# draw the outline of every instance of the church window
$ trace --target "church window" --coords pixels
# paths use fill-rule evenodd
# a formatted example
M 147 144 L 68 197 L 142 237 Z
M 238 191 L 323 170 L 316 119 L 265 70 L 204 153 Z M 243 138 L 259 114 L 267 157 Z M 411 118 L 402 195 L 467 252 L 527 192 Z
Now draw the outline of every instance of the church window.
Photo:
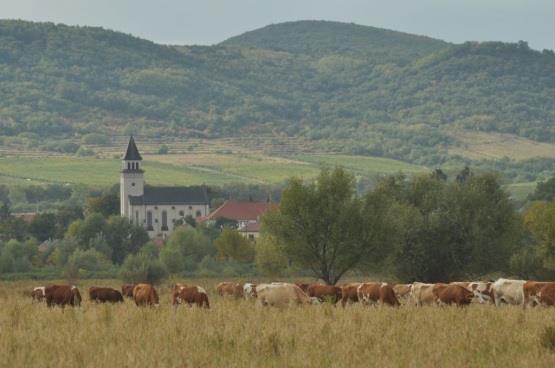
M 133 186 L 135 186 L 135 183 L 133 182 L 130 184 Z
M 130 170 L 131 170 L 131 163 L 128 162 L 127 165 L 127 169 Z
M 147 211 L 147 230 L 153 230 L 152 219 L 152 213 L 151 211 Z
M 135 211 L 135 223 L 138 224 L 139 224 L 139 212 L 137 211 Z
M 167 213 L 166 211 L 162 211 L 162 226 L 161 230 L 163 231 L 167 231 L 168 230 L 167 219 Z
M 188 206 L 188 209 L 191 210 L 192 210 L 192 206 Z
M 172 206 L 171 209 L 174 210 L 175 210 L 175 206 Z
M 185 211 L 181 210 L 180 209 L 179 214 L 182 218 L 184 216 L 184 212 Z
M 200 217 L 201 216 L 201 212 L 202 211 L 198 210 L 196 212 L 196 217 Z

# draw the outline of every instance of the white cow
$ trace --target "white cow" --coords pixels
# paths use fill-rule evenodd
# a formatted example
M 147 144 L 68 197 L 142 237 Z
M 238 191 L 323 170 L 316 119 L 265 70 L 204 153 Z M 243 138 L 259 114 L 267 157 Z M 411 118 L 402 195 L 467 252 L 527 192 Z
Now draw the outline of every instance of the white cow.
M 260 284 L 256 286 L 256 293 L 259 305 L 264 306 L 283 306 L 305 304 L 320 304 L 320 301 L 316 298 L 311 298 L 296 285 L 288 283 L 273 283 L 269 284 Z
M 501 278 L 494 282 L 492 286 L 494 299 L 495 299 L 495 305 L 498 306 L 502 303 L 510 304 L 515 305 L 522 305 L 524 301 L 524 296 L 523 287 L 526 280 L 514 280 Z
M 410 293 L 410 298 L 411 304 L 418 306 L 426 305 L 430 305 L 434 304 L 433 288 L 435 284 L 430 284 L 418 282 L 413 282 Z
M 243 294 L 245 299 L 249 299 L 256 298 L 257 296 L 256 291 L 256 287 L 257 285 L 253 283 L 245 283 L 243 286 Z

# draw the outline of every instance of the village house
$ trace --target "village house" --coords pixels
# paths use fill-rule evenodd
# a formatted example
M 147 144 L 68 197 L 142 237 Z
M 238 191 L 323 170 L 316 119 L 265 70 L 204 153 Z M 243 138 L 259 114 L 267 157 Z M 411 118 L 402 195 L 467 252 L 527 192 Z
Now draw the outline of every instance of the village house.
M 238 232 L 253 241 L 258 237 L 260 232 L 261 218 L 264 213 L 277 205 L 275 203 L 263 202 L 245 202 L 233 200 L 227 200 L 223 205 L 216 209 L 207 216 L 200 219 L 200 222 L 205 222 L 209 224 L 214 224 L 219 219 L 225 219 L 235 221 L 237 224 L 237 228 Z
M 120 179 L 120 215 L 127 218 L 133 223 L 143 226 L 151 238 L 166 238 L 176 227 L 185 222 L 186 217 L 200 218 L 209 215 L 209 201 L 206 186 L 155 187 L 146 185 L 142 165 L 142 157 L 139 152 L 133 137 L 131 135 L 122 164 Z

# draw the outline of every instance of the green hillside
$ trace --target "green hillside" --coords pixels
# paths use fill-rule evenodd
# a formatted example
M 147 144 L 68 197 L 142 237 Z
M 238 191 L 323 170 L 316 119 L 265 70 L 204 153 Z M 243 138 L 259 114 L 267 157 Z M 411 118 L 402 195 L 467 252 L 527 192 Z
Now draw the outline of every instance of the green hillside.
M 555 165 L 552 157 L 537 161 L 496 162 L 465 154 L 468 132 L 512 134 L 532 147 L 538 141 L 555 145 L 555 54 L 551 51 L 538 52 L 530 49 L 526 44 L 480 43 L 451 44 L 425 37 L 357 25 L 332 22 L 306 21 L 273 25 L 235 37 L 214 46 L 163 46 L 125 34 L 92 27 L 73 27 L 48 23 L 0 20 L 0 149 L 36 149 L 73 152 L 79 147 L 67 144 L 92 133 L 102 136 L 83 140 L 88 143 L 110 141 L 111 136 L 133 133 L 147 137 L 211 138 L 257 136 L 295 137 L 308 142 L 319 151 L 390 158 L 430 167 L 474 165 L 499 169 L 525 181 L 537 180 L 549 174 Z M 540 153 L 526 155 L 532 159 L 550 150 L 543 145 Z

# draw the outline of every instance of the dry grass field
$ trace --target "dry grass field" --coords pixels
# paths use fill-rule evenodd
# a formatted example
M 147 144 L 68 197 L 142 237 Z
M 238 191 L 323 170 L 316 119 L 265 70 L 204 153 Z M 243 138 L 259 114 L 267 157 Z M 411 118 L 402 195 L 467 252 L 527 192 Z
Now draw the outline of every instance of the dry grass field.
M 31 287 L 41 283 L 36 281 L 0 282 L 0 366 L 13 367 L 317 367 L 555 367 L 555 354 L 541 345 L 540 338 L 546 326 L 555 325 L 555 309 L 536 308 L 524 311 L 517 307 L 472 306 L 464 309 L 453 307 L 401 307 L 397 309 L 355 306 L 344 308 L 329 305 L 297 307 L 282 309 L 260 307 L 250 301 L 222 298 L 215 295 L 214 285 L 221 280 L 184 280 L 206 286 L 212 306 L 209 310 L 181 307 L 175 308 L 170 305 L 169 282 L 158 287 L 162 305 L 158 308 L 139 308 L 127 299 L 123 305 L 98 305 L 89 303 L 86 290 L 93 284 L 118 287 L 121 283 L 115 280 L 78 282 L 84 300 L 80 308 L 49 309 L 43 304 L 32 304 L 29 294 Z

